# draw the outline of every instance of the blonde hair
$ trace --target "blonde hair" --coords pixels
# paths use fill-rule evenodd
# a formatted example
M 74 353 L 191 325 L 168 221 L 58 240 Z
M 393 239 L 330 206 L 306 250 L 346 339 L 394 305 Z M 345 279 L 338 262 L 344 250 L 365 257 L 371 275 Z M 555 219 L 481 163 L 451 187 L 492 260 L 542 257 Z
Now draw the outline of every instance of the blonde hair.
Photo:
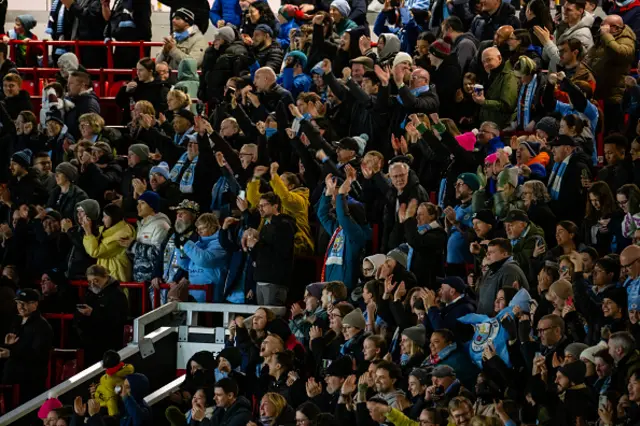
M 85 122 L 89 124 L 91 128 L 93 133 L 96 134 L 100 133 L 103 129 L 105 125 L 104 119 L 99 115 L 95 113 L 85 113 L 79 117 L 79 123 Z
M 205 213 L 198 217 L 195 223 L 196 227 L 200 225 L 205 225 L 208 229 L 212 230 L 212 234 L 218 231 L 220 224 L 218 218 L 215 214 L 211 213 Z
M 186 93 L 180 90 L 170 90 L 167 95 L 167 100 L 169 97 L 173 97 L 177 99 L 180 103 L 180 109 L 190 107 L 191 103 L 191 99 L 190 96 Z
M 272 424 L 276 419 L 284 410 L 287 405 L 287 400 L 281 395 L 277 393 L 273 392 L 268 392 L 262 397 L 269 402 L 274 405 L 276 412 Z
M 136 102 L 135 106 L 139 108 L 140 112 L 144 114 L 148 114 L 154 117 L 155 117 L 156 113 L 154 106 L 148 101 L 144 100 L 143 100 Z

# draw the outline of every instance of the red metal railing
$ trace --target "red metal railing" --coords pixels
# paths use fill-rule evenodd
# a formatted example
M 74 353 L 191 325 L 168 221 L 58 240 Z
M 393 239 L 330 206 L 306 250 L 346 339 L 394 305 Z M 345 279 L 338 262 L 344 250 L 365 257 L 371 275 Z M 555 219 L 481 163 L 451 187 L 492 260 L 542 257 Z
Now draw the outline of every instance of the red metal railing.
M 11 403 L 9 407 L 11 410 L 19 406 L 20 400 L 20 385 L 16 384 L 14 385 L 0 385 L 0 415 L 5 415 L 8 411 L 7 406 L 5 398 L 5 394 L 11 393 Z
M 73 321 L 74 316 L 73 314 L 59 313 L 49 313 L 42 315 L 48 320 L 60 320 L 60 344 L 59 349 L 64 349 L 67 341 L 68 333 L 64 323 Z
M 114 68 L 114 62 L 113 47 L 139 47 L 140 53 L 140 58 L 146 57 L 145 48 L 150 47 L 156 47 L 163 46 L 163 42 L 154 42 L 138 41 L 134 42 L 102 41 L 60 41 L 38 40 L 31 40 L 27 41 L 21 40 L 10 40 L 10 57 L 15 58 L 16 54 L 17 45 L 25 44 L 41 46 L 45 53 L 43 56 L 43 66 L 47 68 L 49 64 L 48 49 L 49 46 L 56 47 L 63 47 L 72 46 L 74 52 L 82 64 L 80 49 L 82 47 L 94 47 L 96 48 L 105 47 L 107 56 L 107 68 Z
M 141 289 L 141 314 L 146 313 L 147 309 L 147 299 L 146 284 L 139 282 L 121 282 L 120 285 L 122 288 L 137 289 Z M 84 300 L 86 289 L 89 285 L 87 281 L 81 280 L 72 280 L 71 285 L 78 287 L 79 297 Z

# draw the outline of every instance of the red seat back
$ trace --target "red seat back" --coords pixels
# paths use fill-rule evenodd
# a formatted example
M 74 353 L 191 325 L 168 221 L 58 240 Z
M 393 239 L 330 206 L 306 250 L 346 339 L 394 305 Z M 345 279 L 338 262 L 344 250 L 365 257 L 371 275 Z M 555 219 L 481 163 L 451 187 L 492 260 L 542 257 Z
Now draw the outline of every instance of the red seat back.
M 116 81 L 112 83 L 109 85 L 108 96 L 111 97 L 116 97 L 119 91 L 119 90 L 128 82 L 120 80 L 122 81 Z
M 39 94 L 37 93 L 36 92 L 36 86 L 34 81 L 31 81 L 23 80 L 22 85 L 22 90 L 24 90 L 28 92 L 30 96 L 34 96 Z

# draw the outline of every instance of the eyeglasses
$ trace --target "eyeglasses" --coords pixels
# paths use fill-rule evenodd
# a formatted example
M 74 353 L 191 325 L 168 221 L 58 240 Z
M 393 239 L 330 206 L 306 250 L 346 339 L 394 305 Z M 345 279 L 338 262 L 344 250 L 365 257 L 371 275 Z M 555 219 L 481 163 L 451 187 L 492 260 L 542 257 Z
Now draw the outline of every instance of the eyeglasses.
M 328 317 L 331 318 L 342 318 L 342 316 L 338 314 L 329 314 Z
M 624 265 L 621 264 L 620 266 L 621 268 L 625 268 L 625 269 L 630 267 L 639 260 L 640 260 L 640 258 L 637 259 L 633 261 L 628 264 Z
M 545 328 L 539 328 L 536 330 L 537 334 L 542 334 L 551 329 L 556 328 L 553 326 Z

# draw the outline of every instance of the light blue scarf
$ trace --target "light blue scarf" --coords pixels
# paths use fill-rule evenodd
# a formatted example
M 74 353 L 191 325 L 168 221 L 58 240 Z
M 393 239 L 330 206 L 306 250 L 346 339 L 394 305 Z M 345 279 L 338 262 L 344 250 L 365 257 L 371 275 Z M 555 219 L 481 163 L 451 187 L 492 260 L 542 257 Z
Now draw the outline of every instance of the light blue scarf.
M 552 200 L 558 200 L 562 182 L 563 177 L 567 167 L 571 158 L 571 154 L 561 163 L 555 163 L 553 167 L 551 176 L 549 180 L 548 186 L 550 194 Z
M 429 91 L 429 87 L 430 86 L 427 85 L 419 87 L 410 90 L 411 94 L 416 97 L 420 96 L 420 95 Z M 396 98 L 401 105 L 403 105 L 403 102 L 399 94 L 398 96 L 397 94 Z
M 180 136 L 177 132 L 174 136 L 173 141 L 174 145 L 179 146 L 184 146 L 190 137 L 193 136 L 194 132 L 194 127 L 192 126 Z
M 518 98 L 517 107 L 517 119 L 519 122 L 522 114 L 521 107 L 521 100 L 523 96 L 525 97 L 524 106 L 524 112 L 523 123 L 518 122 L 523 128 L 527 126 L 530 121 L 530 112 L 531 106 L 537 87 L 538 83 L 537 78 L 537 74 L 535 74 L 532 80 L 529 84 L 521 86 Z
M 198 160 L 198 156 L 196 156 L 190 163 L 182 175 L 179 182 L 180 190 L 183 194 L 189 194 L 194 192 L 193 186 L 195 175 L 195 170 Z M 170 175 L 170 181 L 177 183 L 178 178 L 181 174 L 183 168 L 188 161 L 188 153 L 185 151 L 171 170 Z

